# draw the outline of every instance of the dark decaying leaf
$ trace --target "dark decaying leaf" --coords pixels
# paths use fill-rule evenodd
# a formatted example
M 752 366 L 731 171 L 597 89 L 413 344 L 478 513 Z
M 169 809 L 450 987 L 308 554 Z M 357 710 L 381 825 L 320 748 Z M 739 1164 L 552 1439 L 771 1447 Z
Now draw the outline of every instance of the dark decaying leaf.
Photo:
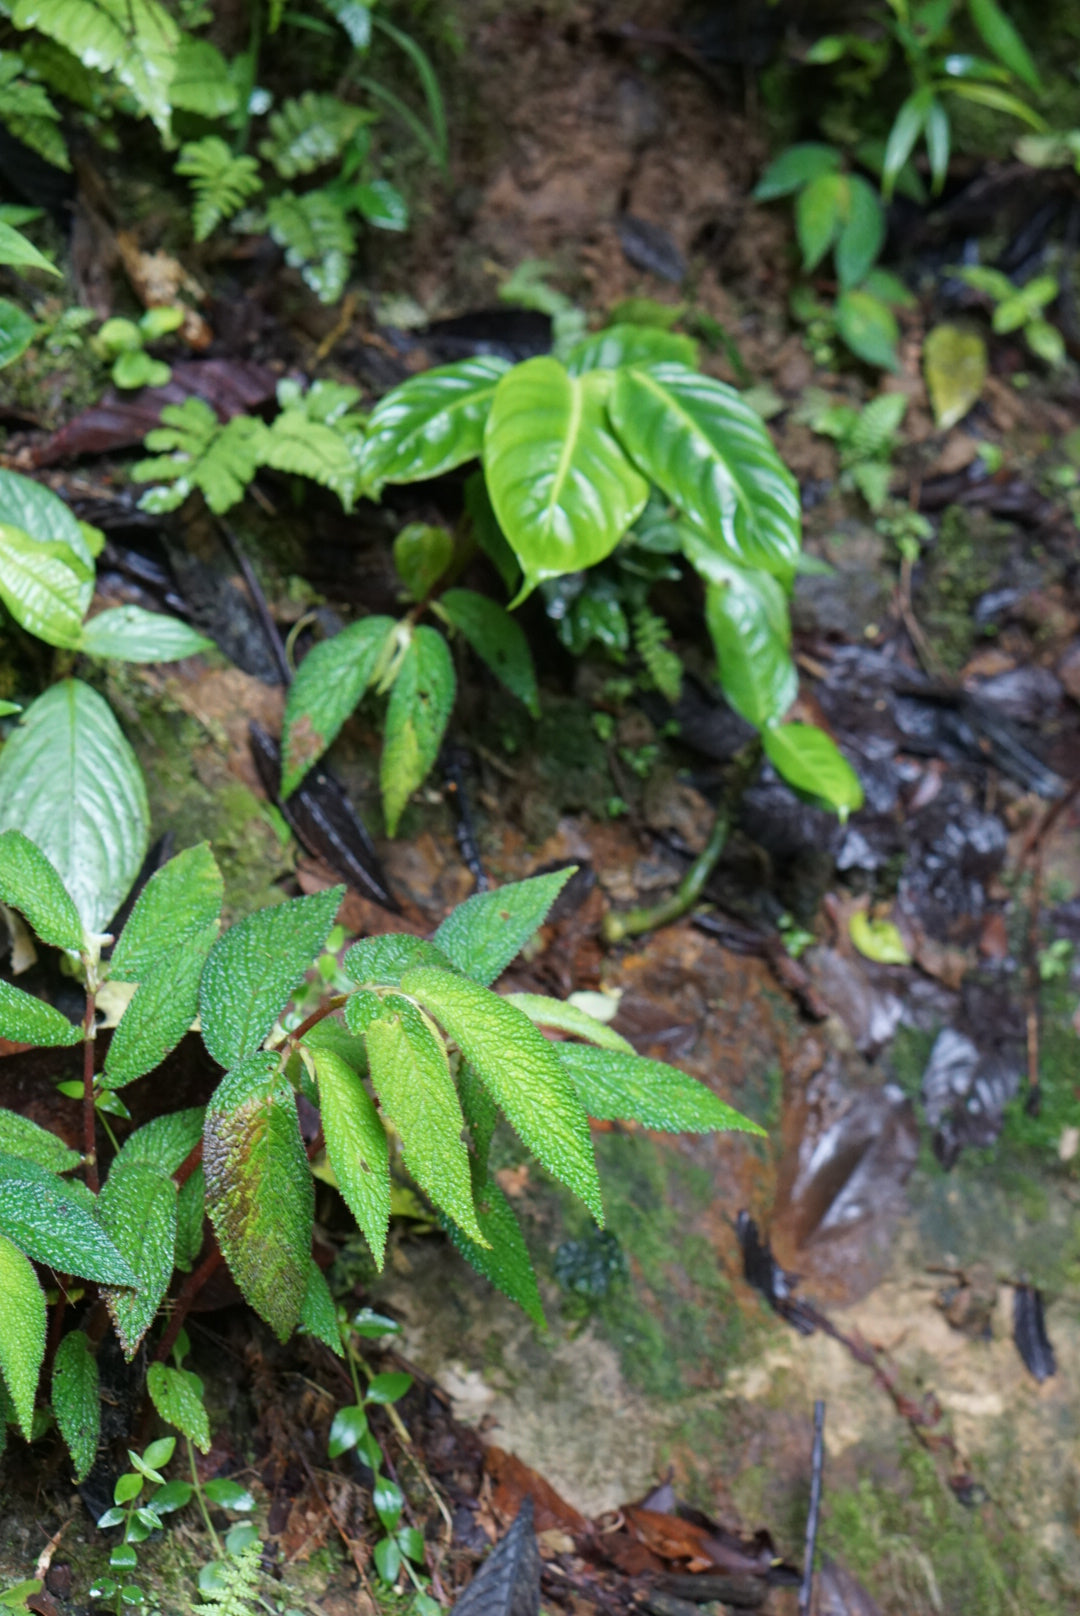
M 533 1522 L 532 1499 L 526 1496 L 511 1527 L 453 1607 L 451 1616 L 537 1616 L 540 1606 L 540 1559 Z
M 278 795 L 280 780 L 280 750 L 277 742 L 255 721 L 250 724 L 251 751 L 263 785 L 308 853 L 321 858 L 353 888 L 391 912 L 401 913 L 400 905 L 391 892 L 374 844 L 339 781 L 323 767 L 314 767 L 288 799 L 282 802 Z
M 1056 1374 L 1056 1358 L 1046 1330 L 1043 1299 L 1040 1290 L 1025 1284 L 1020 1284 L 1015 1287 L 1013 1314 L 1013 1338 L 1024 1364 L 1037 1381 L 1041 1383 Z
M 774 1311 L 801 1334 L 810 1335 L 818 1326 L 821 1320 L 812 1306 L 794 1299 L 794 1290 L 797 1280 L 776 1262 L 767 1239 L 762 1239 L 755 1221 L 746 1211 L 738 1213 L 736 1229 L 743 1256 L 745 1280 L 761 1293 Z

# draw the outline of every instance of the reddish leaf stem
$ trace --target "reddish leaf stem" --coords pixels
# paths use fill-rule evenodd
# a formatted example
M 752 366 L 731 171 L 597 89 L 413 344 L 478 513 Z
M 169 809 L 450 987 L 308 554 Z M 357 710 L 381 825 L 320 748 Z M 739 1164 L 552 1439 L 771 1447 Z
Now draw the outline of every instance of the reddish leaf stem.
M 94 1099 L 94 1036 L 96 1007 L 94 990 L 87 988 L 86 1007 L 83 1025 L 83 1130 L 86 1182 L 88 1187 L 95 1195 L 100 1187 L 96 1148 L 96 1115 Z
M 202 1161 L 203 1147 L 203 1140 L 201 1136 L 188 1155 L 172 1175 L 178 1189 L 184 1185 Z
M 154 1356 L 156 1362 L 167 1362 L 187 1315 L 198 1295 L 223 1261 L 221 1252 L 216 1244 L 200 1265 L 189 1274 L 174 1301 L 170 1320 L 161 1338 Z
M 291 1053 L 311 1028 L 344 1005 L 348 995 L 340 994 L 334 996 L 318 1009 L 314 1011 L 288 1036 L 285 1046 Z

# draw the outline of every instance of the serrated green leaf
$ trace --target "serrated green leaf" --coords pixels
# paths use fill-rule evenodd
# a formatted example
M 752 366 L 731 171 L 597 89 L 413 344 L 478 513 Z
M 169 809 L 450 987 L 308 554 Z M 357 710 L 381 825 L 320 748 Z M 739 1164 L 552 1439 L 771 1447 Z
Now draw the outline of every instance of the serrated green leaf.
M 649 1128 L 673 1132 L 702 1132 L 720 1130 L 736 1130 L 764 1136 L 766 1131 L 717 1098 L 710 1089 L 673 1066 L 625 1052 L 568 1043 L 557 1044 L 558 1057 L 571 1079 L 587 1114 L 598 1120 L 634 1119 Z
M 98 1213 L 103 1227 L 138 1277 L 135 1289 L 106 1288 L 104 1294 L 109 1313 L 126 1358 L 131 1361 L 155 1317 L 173 1273 L 177 1219 L 177 1187 L 171 1177 L 160 1168 L 143 1160 L 116 1158 L 98 1197 Z
M 273 166 L 282 178 L 291 179 L 313 171 L 336 158 L 360 127 L 371 120 L 371 114 L 332 95 L 308 90 L 298 97 L 286 100 L 268 119 L 269 138 L 260 142 L 260 155 Z
M 587 1040 L 597 1046 L 630 1054 L 634 1053 L 633 1046 L 621 1034 L 573 1004 L 540 995 L 524 993 L 505 994 L 506 1000 L 527 1015 L 535 1025 L 562 1031 Z
M 133 1286 L 137 1281 L 133 1269 L 104 1230 L 91 1209 L 96 1203 L 82 1184 L 71 1184 L 27 1160 L 0 1154 L 0 1231 L 27 1255 L 58 1270 L 104 1284 Z
M 484 1244 L 472 1203 L 468 1152 L 462 1138 L 465 1124 L 443 1041 L 417 1006 L 399 995 L 385 995 L 382 1015 L 370 1023 L 366 1035 L 370 1076 L 381 1106 L 399 1135 L 406 1167 L 426 1193 L 472 1239 Z
M 586 1203 L 599 1222 L 603 1211 L 587 1118 L 552 1046 L 521 1011 L 470 979 L 420 966 L 403 976 L 402 991 L 416 1000 L 449 1033 L 534 1156 Z
M 282 796 L 287 798 L 332 743 L 371 682 L 388 636 L 396 629 L 392 618 L 373 615 L 353 623 L 329 639 L 315 646 L 304 658 L 287 693 L 282 746 Z
M 487 1172 L 490 1147 L 499 1119 L 499 1111 L 495 1101 L 469 1062 L 462 1059 L 458 1071 L 458 1090 L 463 1113 L 472 1143 L 474 1158 L 472 1170 L 475 1189 L 478 1175 L 482 1179 Z
M 118 1089 L 158 1067 L 191 1028 L 198 1013 L 200 983 L 205 963 L 219 932 L 216 919 L 200 932 L 187 933 L 174 954 L 146 970 L 114 1033 L 107 1054 L 100 1086 L 108 1090 Z
M 617 374 L 610 409 L 616 433 L 648 478 L 708 535 L 722 539 L 736 560 L 786 577 L 800 545 L 801 510 L 797 484 L 779 457 L 759 415 L 731 387 L 675 364 L 631 369 Z
M 32 703 L 0 753 L 0 830 L 19 828 L 47 857 L 74 901 L 86 931 L 101 933 L 128 892 L 144 858 L 148 840 L 149 814 L 141 768 L 102 696 L 80 681 L 68 679 L 57 683 Z
M 70 650 L 78 645 L 87 601 L 85 572 L 79 567 L 76 555 L 64 541 L 39 541 L 18 528 L 0 523 L 0 599 L 20 627 L 51 645 Z
M 502 973 L 544 922 L 553 903 L 578 867 L 569 866 L 473 896 L 456 907 L 435 932 L 434 943 L 455 966 L 481 985 L 488 986 Z
M 0 1153 L 25 1159 L 53 1173 L 66 1173 L 81 1162 L 80 1152 L 67 1147 L 55 1134 L 16 1112 L 0 1108 Z
M 525 594 L 542 580 L 589 567 L 606 558 L 645 506 L 649 487 L 611 432 L 606 408 L 612 388 L 612 375 L 597 370 L 575 378 L 554 358 L 536 357 L 516 366 L 498 383 L 484 435 L 484 465 L 487 488 L 499 523 L 523 569 Z
M 327 189 L 309 190 L 299 197 L 289 191 L 272 199 L 267 208 L 267 221 L 271 236 L 285 251 L 287 264 L 300 270 L 304 281 L 324 303 L 335 303 L 344 290 L 355 242 L 352 226 L 341 206 Z
M 847 223 L 850 207 L 850 178 L 845 174 L 829 171 L 819 175 L 801 190 L 796 201 L 795 213 L 796 231 L 803 256 L 803 270 L 808 273 L 816 269 Z
M 84 1330 L 71 1330 L 61 1341 L 54 1360 L 51 1385 L 51 1401 L 58 1425 L 72 1459 L 76 1482 L 82 1482 L 92 1467 L 97 1453 L 100 1431 L 100 1399 L 98 1365 Z
M 782 777 L 793 787 L 832 809 L 843 817 L 862 806 L 864 798 L 862 786 L 856 773 L 830 737 L 816 726 L 792 722 L 769 730 L 762 735 L 765 753 Z
M 394 835 L 409 796 L 421 784 L 436 761 L 456 695 L 456 680 L 452 659 L 442 634 L 424 624 L 414 629 L 392 688 L 386 715 L 380 779 L 388 835 Z
M 522 701 L 533 717 L 540 718 L 539 697 L 534 666 L 526 637 L 519 623 L 494 601 L 471 590 L 453 589 L 445 592 L 439 599 L 438 608 L 463 635 L 478 655 L 508 690 Z
M 26 311 L 7 299 L 0 299 L 0 370 L 13 363 L 24 354 L 37 335 L 38 325 Z
M 206 1207 L 226 1261 L 247 1300 L 284 1341 L 299 1322 L 308 1284 L 314 1209 L 312 1180 L 300 1132 L 293 1089 L 278 1073 L 278 1057 L 262 1051 L 243 1060 L 223 1079 L 206 1110 L 203 1163 L 206 1185 Z
M 840 167 L 840 154 L 835 148 L 821 144 L 803 143 L 788 148 L 770 163 L 754 190 L 753 196 L 756 201 L 767 201 L 792 194 L 821 176 L 836 170 Z
M 228 117 L 239 105 L 239 92 L 229 72 L 229 66 L 222 54 L 210 41 L 185 35 L 181 38 L 175 59 L 175 66 L 169 89 L 169 97 L 173 107 L 212 120 Z
M 170 111 L 169 91 L 181 37 L 175 20 L 158 0 L 15 0 L 9 11 L 16 29 L 36 28 L 72 53 L 85 67 L 112 74 L 130 91 L 141 110 L 152 118 L 163 137 L 168 136 Z
M 726 699 L 745 720 L 759 728 L 778 721 L 792 704 L 798 692 L 798 677 L 790 652 L 790 624 L 786 599 L 776 580 L 764 572 L 731 566 L 704 550 L 691 557 L 706 578 L 706 621 L 718 658 L 721 683 Z
M 690 337 L 654 326 L 635 324 L 614 324 L 588 336 L 569 350 L 564 361 L 570 376 L 580 376 L 593 369 L 616 369 L 625 365 L 670 361 L 693 367 L 697 364 L 698 344 Z
M 851 287 L 863 282 L 880 252 L 885 238 L 885 216 L 875 189 L 861 176 L 853 175 L 848 177 L 849 203 L 847 218 L 836 241 L 835 260 L 838 278 L 842 287 Z
M 493 356 L 479 356 L 444 367 L 439 367 L 408 379 L 381 399 L 370 416 L 360 464 L 365 485 L 375 494 L 387 483 L 404 483 L 434 478 L 482 454 L 484 430 L 497 385 L 510 368 L 506 360 Z
M 187 938 L 201 935 L 219 918 L 224 890 L 223 878 L 207 841 L 177 853 L 151 877 L 136 900 L 111 957 L 108 975 L 114 980 L 136 983 L 183 947 Z
M 37 937 L 50 945 L 76 953 L 83 947 L 83 931 L 77 910 L 54 867 L 42 852 L 18 829 L 9 829 L 0 834 L 0 900 L 22 913 Z
M 516 1216 L 497 1183 L 488 1177 L 478 1185 L 475 1192 L 477 1219 L 489 1245 L 481 1246 L 471 1240 L 449 1219 L 443 1219 L 443 1225 L 460 1254 L 484 1277 L 520 1306 L 541 1329 L 547 1327 L 535 1274 Z
M 869 364 L 894 371 L 900 370 L 896 347 L 899 336 L 899 327 L 891 310 L 874 295 L 861 287 L 843 291 L 836 303 L 837 329 L 842 339 L 852 352 Z
M 319 1088 L 320 1111 L 328 1156 L 340 1191 L 365 1236 L 380 1272 L 382 1268 L 390 1213 L 389 1149 L 385 1131 L 374 1105 L 358 1073 L 336 1053 L 328 1049 L 311 1049 Z
M 449 969 L 453 968 L 448 956 L 433 942 L 405 933 L 394 933 L 372 938 L 366 938 L 352 945 L 343 956 L 342 967 L 349 979 L 359 983 L 392 986 L 399 986 L 404 971 L 416 965 L 423 964 Z
M 21 1430 L 27 1441 L 31 1439 L 36 1388 L 45 1346 L 46 1302 L 30 1261 L 9 1240 L 0 1235 L 0 1292 L 5 1302 L 0 1311 L 0 1368 Z
M 179 1189 L 177 1205 L 177 1226 L 175 1260 L 176 1269 L 189 1273 L 194 1266 L 204 1242 L 205 1194 L 205 1176 L 201 1163 L 194 1170 Z
M 254 1052 L 266 1037 L 328 938 L 345 890 L 340 886 L 255 912 L 226 931 L 211 951 L 202 977 L 200 1003 L 203 1039 L 209 1052 L 222 1066 L 230 1067 Z
M 147 1373 L 147 1390 L 160 1417 L 188 1438 L 204 1453 L 209 1452 L 211 1444 L 209 1420 L 203 1399 L 203 1389 L 201 1379 L 192 1372 L 155 1362 L 151 1364 Z
M 969 0 L 969 10 L 972 22 L 989 50 L 1013 73 L 1035 92 L 1042 91 L 1041 80 L 1031 55 L 1014 25 L 995 0 Z
M 333 1297 L 324 1274 L 312 1259 L 309 1272 L 308 1284 L 300 1317 L 300 1325 L 308 1333 L 321 1341 L 340 1357 L 344 1356 Z
M 29 1044 L 38 1047 L 67 1047 L 80 1042 L 82 1038 L 81 1026 L 71 1022 L 51 1005 L 0 979 L 0 1036 L 12 1042 Z
M 189 1155 L 202 1136 L 205 1108 L 200 1106 L 158 1115 L 131 1133 L 122 1145 L 116 1160 L 137 1160 L 156 1166 L 169 1175 L 173 1174 Z
M 77 647 L 87 655 L 138 663 L 167 663 L 213 650 L 215 644 L 180 619 L 131 605 L 100 611 L 83 625 Z

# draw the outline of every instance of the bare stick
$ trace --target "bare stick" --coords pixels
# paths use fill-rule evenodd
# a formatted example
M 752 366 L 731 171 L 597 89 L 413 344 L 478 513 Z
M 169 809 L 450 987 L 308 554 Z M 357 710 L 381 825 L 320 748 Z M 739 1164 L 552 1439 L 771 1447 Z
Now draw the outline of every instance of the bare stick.
M 814 1429 L 810 1499 L 806 1530 L 803 1580 L 800 1590 L 798 1610 L 800 1616 L 809 1616 L 813 1591 L 814 1564 L 821 1503 L 824 1454 L 824 1436 L 825 1402 L 819 1399 L 814 1404 Z

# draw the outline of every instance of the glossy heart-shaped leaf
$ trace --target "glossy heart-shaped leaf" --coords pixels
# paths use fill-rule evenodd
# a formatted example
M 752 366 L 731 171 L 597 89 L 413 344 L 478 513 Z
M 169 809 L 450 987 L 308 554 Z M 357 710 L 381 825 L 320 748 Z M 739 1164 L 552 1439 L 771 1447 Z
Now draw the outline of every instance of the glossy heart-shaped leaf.
M 91 582 L 93 577 L 93 557 L 83 527 L 67 505 L 47 487 L 18 473 L 0 469 L 0 522 L 19 528 L 38 541 L 66 543 L 87 571 Z
M 645 474 L 705 533 L 724 541 L 736 560 L 787 577 L 800 545 L 800 502 L 797 484 L 780 459 L 760 416 L 734 389 L 679 365 L 667 364 L 617 372 L 611 399 L 611 416 L 620 439 Z
M 20 627 L 51 645 L 70 650 L 79 644 L 83 616 L 92 593 L 92 578 L 88 580 L 73 551 L 62 541 L 45 542 L 32 538 L 19 528 L 0 523 L 0 599 Z
M 383 397 L 370 416 L 361 461 L 361 477 L 365 486 L 375 495 L 385 483 L 404 483 L 436 477 L 481 454 L 485 426 L 498 383 L 510 367 L 506 360 L 493 356 L 479 356 L 414 376 Z
M 523 569 L 525 594 L 541 580 L 590 567 L 608 556 L 645 506 L 649 487 L 611 432 L 606 407 L 613 379 L 609 373 L 595 371 L 573 378 L 555 358 L 537 357 L 515 367 L 499 382 L 484 438 L 484 467 L 487 486 L 498 522 Z
M 674 361 L 693 367 L 697 361 L 697 345 L 693 338 L 654 326 L 634 324 L 614 324 L 590 335 L 570 349 L 565 362 L 571 376 L 580 376 L 593 369 L 615 369 L 625 365 L 666 361 Z
M 799 685 L 790 650 L 791 629 L 786 597 L 776 579 L 764 571 L 736 567 L 691 534 L 683 536 L 689 558 L 706 581 L 706 620 L 718 658 L 721 683 L 726 699 L 747 721 L 759 728 L 777 721 L 794 701 Z

